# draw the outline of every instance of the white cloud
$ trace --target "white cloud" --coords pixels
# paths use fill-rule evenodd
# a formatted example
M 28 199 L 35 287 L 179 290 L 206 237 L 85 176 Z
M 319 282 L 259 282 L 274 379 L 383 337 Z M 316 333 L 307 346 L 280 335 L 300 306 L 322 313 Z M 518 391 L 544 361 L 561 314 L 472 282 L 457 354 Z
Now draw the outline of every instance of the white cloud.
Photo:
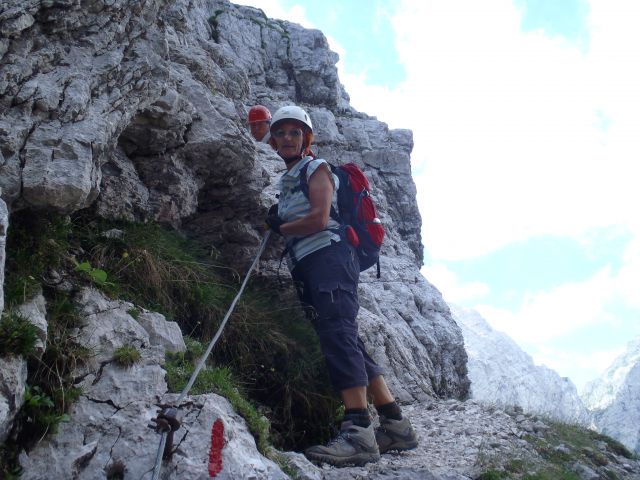
M 530 236 L 547 234 L 576 236 L 590 228 L 628 223 L 635 214 L 635 207 L 640 201 L 640 190 L 635 187 L 636 165 L 640 150 L 640 88 L 639 66 L 635 60 L 640 54 L 640 35 L 631 22 L 626 21 L 621 35 L 618 23 L 608 20 L 627 14 L 599 2 L 592 15 L 591 47 L 588 53 L 562 39 L 547 38 L 542 32 L 524 33 L 519 30 L 520 14 L 510 0 L 493 0 L 480 3 L 470 0 L 404 0 L 395 19 L 398 52 L 407 72 L 407 81 L 394 90 L 364 85 L 364 76 L 342 76 L 355 107 L 375 115 L 392 126 L 412 128 L 416 147 L 412 156 L 418 192 L 418 199 L 424 222 L 424 242 L 433 259 L 461 259 L 477 256 Z
M 634 239 L 628 245 L 625 251 L 623 258 L 624 263 L 617 276 L 616 281 L 616 290 L 622 302 L 632 308 L 640 309 L 640 228 L 637 229 Z
M 613 275 L 609 268 L 605 268 L 586 281 L 566 284 L 551 290 L 527 296 L 519 308 L 515 311 L 480 304 L 474 307 L 489 323 L 495 329 L 507 334 L 532 356 L 537 365 L 545 365 L 562 375 L 570 378 L 580 391 L 588 381 L 593 380 L 602 373 L 623 350 L 623 346 L 608 350 L 595 350 L 590 346 L 573 345 L 567 349 L 560 339 L 570 337 L 572 332 L 589 329 L 604 339 L 612 329 L 626 329 L 631 336 L 640 334 L 640 329 L 633 319 L 620 318 L 611 309 L 611 305 L 625 305 L 631 308 L 636 308 L 640 316 L 640 305 L 620 302 L 621 286 L 628 286 L 622 269 L 618 275 Z M 638 300 L 638 293 L 634 292 L 634 300 Z
M 625 351 L 624 347 L 617 348 L 612 350 L 593 351 L 581 353 L 571 352 L 564 350 L 551 348 L 542 346 L 542 348 L 528 352 L 533 358 L 535 363 L 539 365 L 544 365 L 554 370 L 562 376 L 569 377 L 576 386 L 580 392 L 583 389 L 586 383 L 595 379 L 603 373 L 612 363 L 615 359 Z
M 526 295 L 518 311 L 511 311 L 487 305 L 478 305 L 474 307 L 494 328 L 507 334 L 519 343 L 542 344 L 589 325 L 606 325 L 616 321 L 614 316 L 608 311 L 608 307 L 615 293 L 616 279 L 612 276 L 609 268 L 605 268 L 586 281 L 564 284 L 551 290 Z
M 431 265 L 422 267 L 421 272 L 430 283 L 437 286 L 438 290 L 442 293 L 445 300 L 450 303 L 463 305 L 470 301 L 477 301 L 488 294 L 491 288 L 485 283 L 479 282 L 469 282 L 465 283 L 461 282 L 455 273 L 450 270 L 443 264 L 433 264 Z

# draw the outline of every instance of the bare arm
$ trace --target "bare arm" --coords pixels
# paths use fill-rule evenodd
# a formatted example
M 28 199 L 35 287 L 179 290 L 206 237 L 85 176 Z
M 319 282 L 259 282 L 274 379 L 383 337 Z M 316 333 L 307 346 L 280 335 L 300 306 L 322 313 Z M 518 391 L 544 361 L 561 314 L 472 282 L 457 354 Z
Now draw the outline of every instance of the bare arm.
M 330 171 L 327 165 L 323 164 L 312 174 L 308 181 L 309 193 L 309 199 L 311 207 L 309 214 L 294 221 L 283 224 L 280 228 L 281 232 L 286 235 L 309 235 L 325 229 L 329 219 L 334 187 Z

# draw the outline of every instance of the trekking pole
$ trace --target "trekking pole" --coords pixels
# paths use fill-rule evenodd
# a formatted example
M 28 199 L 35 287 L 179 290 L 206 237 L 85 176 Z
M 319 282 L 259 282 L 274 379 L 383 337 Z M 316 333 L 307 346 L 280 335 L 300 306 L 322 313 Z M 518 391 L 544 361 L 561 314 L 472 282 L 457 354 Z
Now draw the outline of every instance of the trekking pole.
M 257 254 L 247 273 L 241 286 L 215 335 L 209 344 L 207 349 L 200 359 L 186 386 L 183 389 L 174 405 L 179 405 L 186 396 L 193 385 L 199 373 L 204 366 L 207 359 L 225 327 L 228 320 L 247 283 L 250 276 L 265 248 L 271 234 L 271 230 L 267 230 L 258 250 Z M 151 420 L 156 424 L 148 427 L 155 428 L 158 433 L 161 433 L 161 437 L 157 452 L 155 465 L 153 471 L 152 480 L 158 480 L 160 472 L 163 457 L 171 457 L 171 448 L 167 448 L 167 438 L 172 439 L 174 431 L 178 429 L 180 425 L 177 419 L 177 408 L 172 406 L 160 406 L 165 408 L 162 409 L 156 419 Z

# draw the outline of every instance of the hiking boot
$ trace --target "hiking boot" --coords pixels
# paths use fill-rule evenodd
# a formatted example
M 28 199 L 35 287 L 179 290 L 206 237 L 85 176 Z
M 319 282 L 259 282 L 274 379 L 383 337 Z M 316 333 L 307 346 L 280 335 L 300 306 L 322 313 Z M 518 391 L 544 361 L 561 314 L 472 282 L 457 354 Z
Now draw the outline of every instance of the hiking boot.
M 380 426 L 375 429 L 375 435 L 380 453 L 384 453 L 390 450 L 396 450 L 400 451 L 409 450 L 417 447 L 418 443 L 416 434 L 408 418 L 404 416 L 402 420 L 396 420 L 388 418 L 382 415 L 379 415 Z
M 379 461 L 380 455 L 376 442 L 373 424 L 368 427 L 362 427 L 354 425 L 352 421 L 344 421 L 341 425 L 341 429 L 338 435 L 325 446 L 320 445 L 309 447 L 305 452 L 305 456 L 310 460 L 318 462 L 324 462 L 339 467 L 350 465 L 361 466 L 369 462 Z

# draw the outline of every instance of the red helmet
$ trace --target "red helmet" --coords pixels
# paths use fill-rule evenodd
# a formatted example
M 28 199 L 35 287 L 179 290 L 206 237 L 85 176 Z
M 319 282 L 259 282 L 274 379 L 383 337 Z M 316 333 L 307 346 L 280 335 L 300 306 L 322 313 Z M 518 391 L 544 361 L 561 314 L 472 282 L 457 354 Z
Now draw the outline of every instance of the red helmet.
M 255 105 L 249 110 L 248 117 L 248 123 L 250 124 L 265 121 L 270 121 L 272 117 L 270 112 L 265 106 L 259 105 Z

